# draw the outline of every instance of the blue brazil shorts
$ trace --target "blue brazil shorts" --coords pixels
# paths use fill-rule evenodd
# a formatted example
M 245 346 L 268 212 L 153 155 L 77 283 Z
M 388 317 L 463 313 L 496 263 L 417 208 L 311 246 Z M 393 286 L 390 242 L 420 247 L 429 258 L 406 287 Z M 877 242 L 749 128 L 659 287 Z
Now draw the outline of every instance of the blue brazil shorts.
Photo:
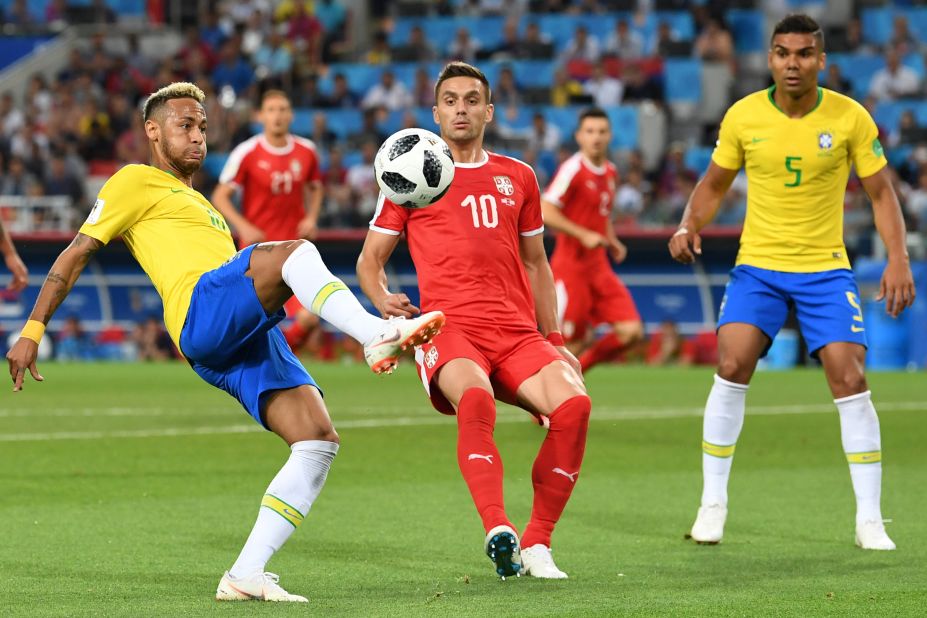
M 261 414 L 265 395 L 271 391 L 304 385 L 318 386 L 290 349 L 277 324 L 286 317 L 283 308 L 272 315 L 267 315 L 258 298 L 251 278 L 245 276 L 253 249 L 253 245 L 242 250 L 221 266 L 202 275 L 195 286 L 180 340 L 181 351 L 201 378 L 235 397 L 255 420 L 264 425 Z
M 810 353 L 814 355 L 827 344 L 837 342 L 849 342 L 867 346 L 858 288 L 851 270 L 841 269 L 810 273 L 797 273 L 768 270 L 747 265 L 740 265 L 732 268 L 719 313 L 718 328 L 729 323 L 747 323 L 755 326 L 764 332 L 772 341 L 785 322 L 790 307 L 794 306 L 801 331 Z

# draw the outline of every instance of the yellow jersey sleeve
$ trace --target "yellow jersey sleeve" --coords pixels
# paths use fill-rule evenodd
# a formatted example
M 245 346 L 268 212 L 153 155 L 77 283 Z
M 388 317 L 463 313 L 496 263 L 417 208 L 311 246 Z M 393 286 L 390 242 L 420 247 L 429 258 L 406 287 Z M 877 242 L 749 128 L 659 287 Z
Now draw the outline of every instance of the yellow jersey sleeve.
M 881 144 L 878 138 L 878 129 L 875 123 L 863 106 L 855 105 L 856 121 L 849 142 L 851 159 L 857 174 L 860 178 L 865 178 L 878 172 L 888 163 Z
M 719 137 L 712 155 L 712 161 L 721 167 L 732 170 L 738 170 L 744 165 L 744 150 L 738 135 L 737 108 L 736 104 L 725 115 L 720 126 Z
M 125 232 L 143 216 L 150 204 L 146 198 L 148 191 L 144 166 L 129 165 L 122 168 L 108 180 L 100 190 L 96 201 L 87 219 L 80 229 L 80 233 L 90 236 L 106 244 L 111 240 Z

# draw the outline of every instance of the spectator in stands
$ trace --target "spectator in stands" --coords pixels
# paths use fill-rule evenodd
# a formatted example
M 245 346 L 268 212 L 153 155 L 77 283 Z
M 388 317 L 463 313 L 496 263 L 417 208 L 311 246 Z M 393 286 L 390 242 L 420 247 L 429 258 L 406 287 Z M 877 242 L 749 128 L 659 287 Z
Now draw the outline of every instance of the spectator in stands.
M 523 59 L 553 59 L 554 49 L 553 44 L 548 36 L 542 32 L 538 23 L 533 21 L 527 23 L 517 56 Z
M 349 25 L 351 13 L 345 8 L 340 0 L 318 0 L 315 4 L 315 16 L 320 21 L 324 34 L 322 56 L 323 62 L 330 62 L 346 48 L 350 31 Z
M 411 27 L 407 41 L 402 45 L 391 48 L 392 61 L 397 62 L 403 62 L 420 61 L 427 62 L 437 59 L 437 54 L 435 48 L 427 39 L 421 26 L 417 24 Z
M 91 0 L 90 9 L 88 16 L 88 22 L 96 24 L 113 24 L 117 22 L 117 14 L 111 7 L 107 5 L 106 0 Z
M 626 225 L 636 225 L 638 219 L 645 210 L 645 196 L 649 190 L 641 169 L 631 168 L 624 176 L 615 197 L 616 223 Z
M 137 325 L 133 333 L 133 338 L 137 351 L 137 360 L 144 361 L 162 361 L 174 358 L 174 346 L 160 319 L 152 316 Z
M 38 23 L 38 18 L 29 8 L 26 0 L 13 0 L 6 13 L 6 23 L 23 28 L 30 28 Z
M 313 126 L 310 138 L 316 145 L 320 152 L 324 153 L 334 148 L 338 140 L 337 135 L 329 128 L 327 117 L 324 113 L 318 112 L 313 115 Z
M 218 49 L 214 48 L 202 38 L 200 29 L 196 26 L 190 26 L 184 30 L 184 41 L 177 55 L 185 71 L 191 72 L 191 61 L 190 59 L 191 55 L 196 56 L 192 64 L 197 65 L 201 62 L 205 64 L 205 71 L 210 71 L 215 67 L 218 61 Z
M 863 40 L 861 23 L 859 17 L 852 17 L 843 28 L 837 28 L 828 34 L 825 39 L 828 53 L 852 53 L 869 54 L 875 51 L 874 47 Z
M 39 124 L 43 125 L 47 122 L 53 103 L 53 97 L 48 85 L 47 81 L 44 75 L 40 73 L 34 73 L 29 80 L 24 100 L 25 105 L 35 117 Z
M 647 351 L 647 364 L 656 366 L 677 365 L 687 366 L 692 364 L 695 358 L 695 349 L 693 343 L 682 337 L 675 322 L 665 319 L 660 325 L 659 330 L 649 339 Z
M 725 26 L 720 17 L 714 16 L 709 16 L 702 31 L 697 36 L 694 45 L 694 52 L 703 62 L 724 63 L 729 66 L 732 74 L 736 72 L 736 64 L 733 38 L 730 32 Z
M 360 100 L 357 94 L 351 91 L 349 84 L 346 77 L 343 73 L 335 73 L 333 80 L 332 92 L 328 99 L 326 107 L 354 109 L 358 107 Z
M 550 101 L 553 106 L 560 107 L 571 105 L 577 97 L 583 96 L 583 91 L 582 84 L 578 81 L 569 76 L 564 68 L 560 68 L 555 71 L 551 90 Z
M 94 99 L 88 99 L 83 103 L 81 116 L 78 129 L 79 143 L 78 147 L 81 155 L 85 160 L 108 160 L 113 158 L 115 138 L 112 133 L 110 119 L 108 113 L 98 105 Z
M 634 60 L 643 56 L 644 52 L 644 41 L 640 34 L 631 29 L 626 19 L 617 19 L 614 30 L 609 34 L 605 44 L 605 53 L 624 60 Z
M 361 146 L 362 160 L 348 169 L 347 176 L 347 183 L 352 193 L 352 208 L 348 214 L 348 219 L 352 227 L 361 227 L 367 225 L 375 210 L 379 193 L 379 189 L 375 179 L 373 163 L 380 142 L 367 141 Z
M 200 39 L 204 42 L 214 51 L 220 49 L 222 45 L 228 38 L 229 32 L 220 24 L 218 11 L 213 8 L 207 6 L 205 10 L 201 15 L 199 22 Z
M 543 113 L 536 111 L 532 117 L 532 124 L 527 133 L 527 148 L 537 152 L 556 152 L 561 145 L 562 139 L 560 129 L 554 124 L 547 121 Z
M 241 56 L 240 49 L 233 39 L 224 44 L 220 51 L 219 61 L 212 75 L 212 82 L 217 92 L 221 92 L 224 86 L 230 86 L 237 97 L 242 97 L 254 82 L 253 70 L 247 61 Z
M 84 330 L 77 316 L 72 315 L 65 318 L 64 324 L 58 335 L 58 340 L 55 348 L 57 361 L 89 361 L 94 359 L 94 348 L 91 338 Z
M 462 27 L 456 31 L 455 37 L 448 47 L 447 60 L 461 60 L 468 63 L 475 63 L 476 59 L 482 48 L 481 42 L 472 36 L 468 28 Z
M 500 70 L 498 78 L 492 89 L 492 96 L 494 105 L 498 108 L 521 105 L 522 97 L 519 89 L 516 83 L 512 67 L 508 65 L 504 65 Z M 432 92 L 432 100 L 435 98 Z
M 141 118 L 141 114 L 136 112 L 130 118 L 131 122 L 130 126 L 117 137 L 115 145 L 115 155 L 116 159 L 120 164 L 139 163 L 146 163 L 148 160 L 148 142 L 144 132 L 144 126 Z M 210 140 L 212 143 L 212 135 L 210 135 Z
M 834 91 L 851 97 L 852 86 L 849 80 L 843 75 L 839 65 L 836 63 L 830 63 L 827 68 L 827 74 L 822 86 Z
M 25 116 L 20 108 L 16 104 L 12 94 L 8 91 L 0 95 L 0 138 L 10 138 L 22 127 L 25 122 Z
M 390 69 L 386 69 L 382 72 L 380 82 L 372 87 L 365 96 L 362 102 L 362 107 L 366 109 L 380 107 L 390 111 L 402 109 L 412 105 L 412 96 L 404 84 L 395 78 L 394 72 Z
M 270 32 L 275 30 L 271 28 L 270 20 L 266 17 L 264 12 L 260 10 L 255 10 L 251 15 L 241 33 L 241 49 L 243 54 L 248 57 L 252 57 L 263 44 Z
M 328 166 L 323 170 L 322 179 L 324 190 L 324 199 L 322 213 L 320 219 L 320 227 L 348 227 L 352 224 L 349 215 L 352 208 L 352 191 L 347 182 L 347 171 L 343 164 L 343 156 L 341 150 L 337 148 L 333 148 L 329 151 Z
M 906 211 L 914 220 L 915 228 L 922 233 L 927 233 L 927 167 L 922 166 L 918 175 L 916 187 L 908 193 L 906 201 Z
M 431 107 L 434 103 L 434 80 L 426 69 L 420 66 L 415 72 L 413 88 L 411 93 L 412 99 L 412 105 L 416 107 Z
M 657 102 L 661 102 L 664 100 L 663 83 L 654 77 L 648 75 L 640 64 L 636 62 L 630 62 L 624 67 L 623 80 L 624 89 L 623 98 L 623 102 L 634 102 L 646 100 Z
M 68 168 L 63 153 L 57 152 L 51 155 L 43 181 L 45 195 L 56 196 L 62 195 L 70 198 L 72 205 L 79 207 L 83 206 L 85 191 L 83 183 Z
M 51 27 L 56 29 L 66 25 L 67 9 L 67 0 L 52 0 L 46 5 L 44 17 L 45 23 Z
M 252 59 L 255 66 L 255 72 L 261 78 L 276 78 L 287 77 L 286 82 L 293 69 L 293 56 L 286 41 L 280 32 L 272 29 L 254 54 Z
M 583 84 L 583 91 L 592 97 L 595 105 L 600 108 L 606 109 L 610 107 L 621 105 L 624 87 L 620 80 L 608 75 L 602 62 L 598 61 L 593 67 L 592 77 Z
M 378 145 L 382 143 L 387 137 L 380 129 L 378 125 L 378 115 L 379 109 L 372 107 L 363 110 L 362 115 L 362 125 L 359 131 L 348 136 L 348 144 L 350 148 L 356 150 L 361 149 L 364 144 L 368 142 L 374 143 Z
M 919 43 L 917 39 L 910 30 L 908 20 L 906 16 L 902 14 L 895 14 L 893 21 L 893 26 L 892 33 L 887 43 L 887 47 L 896 50 L 901 56 L 919 51 Z
M 33 187 L 39 184 L 35 176 L 27 170 L 25 163 L 20 157 L 13 156 L 9 159 L 6 176 L 4 176 L 0 185 L 0 195 L 19 196 L 26 196 L 33 193 Z
M 597 62 L 601 56 L 601 48 L 597 37 L 589 34 L 587 28 L 582 25 L 578 25 L 571 40 L 566 45 L 560 54 L 559 58 L 559 62 L 563 67 L 574 61 L 583 61 L 589 63 Z
M 321 92 L 318 81 L 318 77 L 314 74 L 308 74 L 302 79 L 302 84 L 296 97 L 297 105 L 301 107 L 307 107 L 311 108 L 320 107 L 325 107 L 328 103 L 328 97 Z
M 647 47 L 647 52 L 651 55 L 659 56 L 663 58 L 676 56 L 687 55 L 691 54 L 691 47 L 687 44 L 683 43 L 672 29 L 669 23 L 665 21 L 661 21 L 658 26 L 655 34 Z
M 312 15 L 310 5 L 304 0 L 297 0 L 294 4 L 294 9 L 287 21 L 287 39 L 293 47 L 295 55 L 304 57 L 309 68 L 316 68 L 321 62 L 321 52 L 324 35 L 323 29 L 320 21 Z
M 886 101 L 915 96 L 919 93 L 921 85 L 919 77 L 915 71 L 901 63 L 901 57 L 895 48 L 889 47 L 885 54 L 886 66 L 875 73 L 870 84 L 869 94 L 879 101 Z
M 388 33 L 379 29 L 374 35 L 371 46 L 364 57 L 367 64 L 378 65 L 384 65 L 392 62 L 392 56 L 388 41 Z
M 27 117 L 26 121 L 10 140 L 9 149 L 11 154 L 21 159 L 29 171 L 35 174 L 41 173 L 43 167 L 49 151 L 49 141 L 47 135 L 39 129 L 34 120 Z
M 137 33 L 133 32 L 126 35 L 126 43 L 128 50 L 125 56 L 127 66 L 145 76 L 150 76 L 154 73 L 155 65 L 154 59 L 143 51 L 141 45 L 141 41 Z M 209 46 L 213 53 L 220 45 L 221 41 L 216 42 L 207 38 L 207 30 L 201 30 L 201 37 Z M 154 88 L 150 86 L 144 90 L 145 94 Z

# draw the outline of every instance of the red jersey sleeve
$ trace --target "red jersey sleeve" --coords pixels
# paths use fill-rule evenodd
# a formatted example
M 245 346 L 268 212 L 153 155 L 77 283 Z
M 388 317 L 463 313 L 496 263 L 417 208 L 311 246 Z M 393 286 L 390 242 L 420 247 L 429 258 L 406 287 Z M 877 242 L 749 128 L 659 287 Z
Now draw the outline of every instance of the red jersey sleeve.
M 523 206 L 519 214 L 519 220 L 518 229 L 521 236 L 531 236 L 543 233 L 544 227 L 540 202 L 540 191 L 536 175 L 531 168 L 525 165 L 523 176 L 525 188 L 525 197 Z
M 404 230 L 409 214 L 408 210 L 397 205 L 389 200 L 381 193 L 379 196 L 376 209 L 369 225 L 369 229 L 378 232 L 391 235 L 398 235 Z
M 580 161 L 578 157 L 574 156 L 568 159 L 561 164 L 545 191 L 543 196 L 544 200 L 554 204 L 561 208 L 571 200 L 574 193 L 574 188 L 575 184 L 573 181 L 580 169 Z
M 248 155 L 254 150 L 254 145 L 251 140 L 247 140 L 236 147 L 230 154 L 223 168 L 219 178 L 219 182 L 224 184 L 229 183 L 240 187 L 244 186 L 247 173 L 247 166 Z
M 320 160 L 314 141 L 297 136 L 293 136 L 297 143 L 304 149 L 304 158 L 307 172 L 305 178 L 306 182 L 320 182 L 322 179 Z

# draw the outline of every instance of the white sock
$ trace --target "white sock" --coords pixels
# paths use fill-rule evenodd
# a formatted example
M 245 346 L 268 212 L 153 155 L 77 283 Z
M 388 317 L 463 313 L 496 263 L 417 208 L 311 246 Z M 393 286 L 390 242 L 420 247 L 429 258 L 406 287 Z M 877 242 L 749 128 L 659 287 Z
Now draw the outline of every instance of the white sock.
M 747 385 L 732 383 L 715 374 L 714 383 L 707 400 L 703 424 L 703 489 L 701 505 L 719 504 L 726 505 L 728 500 L 727 489 L 736 443 L 743 425 Z
M 324 263 L 318 250 L 312 242 L 304 241 L 285 261 L 282 268 L 282 278 L 305 308 L 327 321 L 362 344 L 369 343 L 383 328 L 384 320 L 367 312 L 347 286 L 330 272 Z
M 839 412 L 840 419 L 842 444 L 848 460 L 852 483 L 857 503 L 857 523 L 872 520 L 882 521 L 880 506 L 881 482 L 882 471 L 881 456 L 880 429 L 877 413 L 871 401 L 870 390 L 859 394 L 834 400 Z
M 250 576 L 256 572 L 262 572 L 272 556 L 286 541 L 306 516 L 321 490 L 332 462 L 338 451 L 339 444 L 327 441 L 303 441 L 292 444 L 290 457 L 269 485 L 262 501 L 257 520 L 239 556 L 229 572 L 232 577 L 237 579 Z

